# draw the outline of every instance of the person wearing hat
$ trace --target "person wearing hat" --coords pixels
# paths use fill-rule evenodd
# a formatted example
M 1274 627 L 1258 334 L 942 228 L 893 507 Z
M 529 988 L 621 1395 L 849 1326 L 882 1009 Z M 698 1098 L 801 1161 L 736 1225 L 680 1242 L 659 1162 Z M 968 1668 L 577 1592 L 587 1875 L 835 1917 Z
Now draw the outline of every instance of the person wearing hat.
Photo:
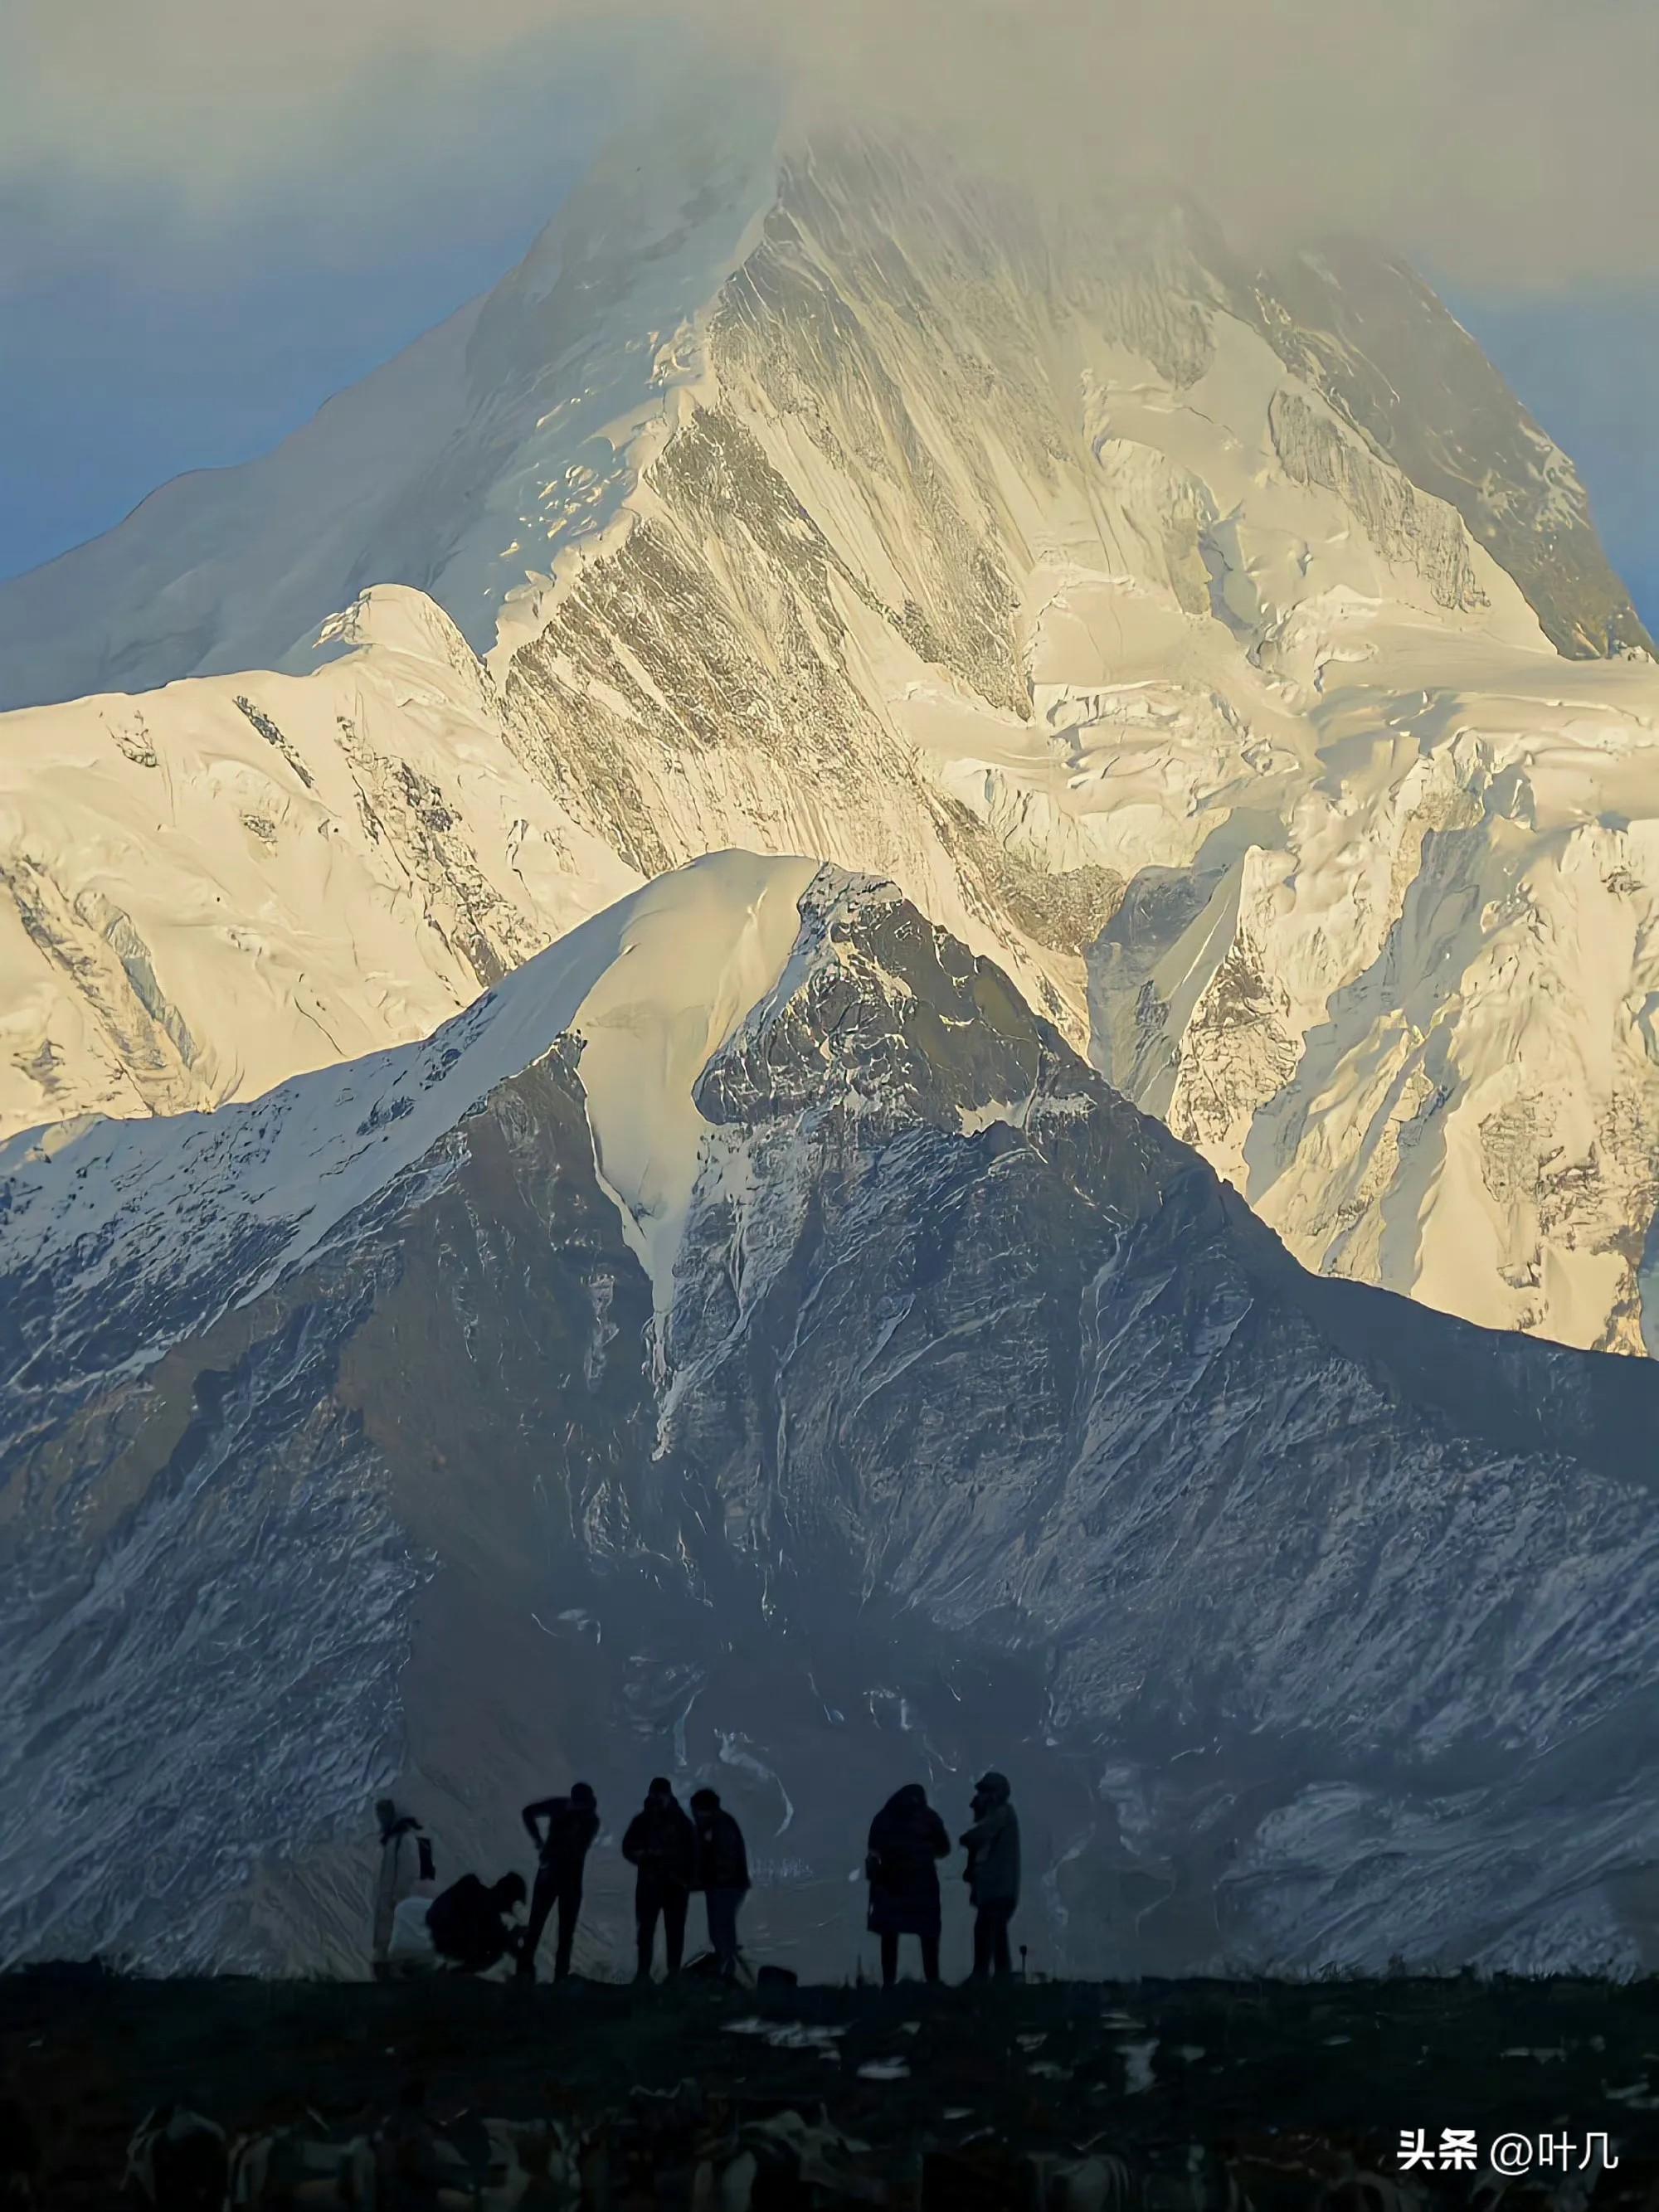
M 539 1856 L 524 1944 L 515 1968 L 519 1979 L 533 1979 L 537 1951 L 548 1918 L 557 1907 L 555 1980 L 568 1978 L 574 1933 L 581 1906 L 585 1860 L 599 1827 L 595 1793 L 586 1782 L 576 1782 L 565 1796 L 550 1797 L 524 1807 L 522 1821 Z
M 1018 1900 L 1020 1860 L 1018 1821 L 1011 1801 L 1010 1784 L 1001 1773 L 993 1770 L 980 1778 L 972 1802 L 975 1822 L 958 1839 L 969 1852 L 965 1875 L 975 1914 L 972 1978 L 981 1982 L 994 1972 L 1000 1978 L 1012 1973 L 1008 1926 Z
M 635 1815 L 625 1833 L 622 1847 L 624 1858 L 636 1868 L 635 1909 L 637 1946 L 637 1982 L 650 1982 L 658 1919 L 664 1926 L 667 1973 L 672 1978 L 678 1972 L 682 1962 L 689 1899 L 694 1879 L 696 1851 L 693 1824 L 676 1798 L 668 1779 L 659 1777 L 652 1780 L 641 1810 Z

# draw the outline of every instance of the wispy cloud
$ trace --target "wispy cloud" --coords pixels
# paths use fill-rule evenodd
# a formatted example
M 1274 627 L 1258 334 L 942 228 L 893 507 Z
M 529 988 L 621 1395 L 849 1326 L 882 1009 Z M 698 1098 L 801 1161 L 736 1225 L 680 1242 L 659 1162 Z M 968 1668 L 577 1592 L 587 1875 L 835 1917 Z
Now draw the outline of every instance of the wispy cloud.
M 1659 9 L 1651 0 L 15 0 L 0 79 L 0 187 L 48 237 L 57 208 L 89 195 L 129 197 L 157 222 L 232 226 L 255 204 L 311 223 L 396 223 L 441 201 L 432 183 L 447 163 L 483 164 L 514 190 L 514 143 L 493 126 L 507 87 L 544 80 L 556 129 L 561 82 L 589 82 L 600 54 L 611 82 L 653 100 L 692 38 L 775 66 L 799 98 L 817 111 L 945 129 L 959 144 L 1070 191 L 1121 178 L 1182 185 L 1244 234 L 1346 226 L 1382 234 L 1467 282 L 1544 286 L 1659 271 Z

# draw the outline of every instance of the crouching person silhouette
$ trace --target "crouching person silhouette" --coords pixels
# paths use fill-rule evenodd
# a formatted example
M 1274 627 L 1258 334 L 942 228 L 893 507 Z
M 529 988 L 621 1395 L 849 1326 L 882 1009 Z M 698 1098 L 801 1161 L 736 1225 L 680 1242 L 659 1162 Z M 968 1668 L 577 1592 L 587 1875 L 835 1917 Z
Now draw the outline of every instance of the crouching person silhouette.
M 518 1958 L 522 1952 L 526 1929 L 514 1923 L 512 1917 L 526 1899 L 526 1887 L 522 1876 L 515 1871 L 487 1887 L 476 1875 L 467 1874 L 432 1900 L 426 1915 L 427 1931 L 440 1963 L 453 1971 L 485 1973 L 506 1957 Z

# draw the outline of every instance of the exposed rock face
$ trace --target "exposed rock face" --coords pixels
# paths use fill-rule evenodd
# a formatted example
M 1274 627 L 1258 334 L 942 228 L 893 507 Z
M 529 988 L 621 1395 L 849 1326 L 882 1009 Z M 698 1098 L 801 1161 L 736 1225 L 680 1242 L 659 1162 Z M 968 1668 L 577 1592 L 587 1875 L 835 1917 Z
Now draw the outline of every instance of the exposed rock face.
M 1651 1725 L 1659 1572 L 1652 1368 L 1486 1334 L 1377 1291 L 1306 1275 L 1195 1154 L 1108 1088 L 1000 973 L 883 886 L 809 865 L 724 855 L 666 880 L 574 933 L 424 1044 L 297 1080 L 266 1100 L 178 1122 L 107 1123 L 2 1154 L 5 1577 L 0 1954 L 116 1950 L 158 1967 L 356 1966 L 367 1929 L 366 1801 L 394 1778 L 433 1826 L 448 1871 L 513 1856 L 519 1803 L 581 1771 L 606 1813 L 590 1886 L 594 1962 L 627 1951 L 626 1886 L 613 1844 L 647 1774 L 715 1783 L 745 1824 L 759 1883 L 745 1925 L 754 1954 L 839 1974 L 861 1944 L 863 1825 L 898 1780 L 923 1776 L 949 1816 L 988 1760 L 1012 1774 L 1026 1831 L 1022 1936 L 1044 1966 L 1153 1971 L 1471 1960 L 1523 1967 L 1655 1964 L 1639 1886 L 1659 1840 Z
M 866 143 L 776 152 L 763 117 L 747 144 L 674 140 L 599 172 L 502 286 L 250 471 L 171 487 L 109 539 L 0 592 L 0 662 L 19 697 L 190 676 L 154 696 L 94 697 L 0 720 L 0 1127 L 19 1129 L 82 1110 L 174 1112 L 254 1096 L 295 1072 L 422 1036 L 489 982 L 645 877 L 724 845 L 813 853 L 880 874 L 985 957 L 1114 1082 L 1202 1150 L 1311 1267 L 1380 1283 L 1479 1322 L 1632 1352 L 1644 1349 L 1644 1274 L 1659 1189 L 1658 678 L 1646 659 L 1564 658 L 1642 642 L 1571 471 L 1432 296 L 1396 264 L 1346 247 L 1252 276 L 1189 218 L 1031 204 L 933 160 Z
M 1585 491 L 1570 460 L 1526 412 L 1475 342 L 1407 264 L 1375 250 L 1340 240 L 1296 256 L 1236 287 L 1234 296 L 1291 369 L 1314 385 L 1421 489 L 1457 510 L 1471 533 L 1521 585 L 1557 650 L 1573 658 L 1607 655 L 1631 647 L 1652 654 L 1653 645 L 1597 539 Z

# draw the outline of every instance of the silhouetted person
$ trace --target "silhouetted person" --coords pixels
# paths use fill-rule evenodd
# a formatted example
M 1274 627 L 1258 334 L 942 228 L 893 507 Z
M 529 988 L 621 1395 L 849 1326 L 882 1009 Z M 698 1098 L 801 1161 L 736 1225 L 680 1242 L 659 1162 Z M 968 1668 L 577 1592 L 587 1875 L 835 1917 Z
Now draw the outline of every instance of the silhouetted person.
M 533 1978 L 537 1951 L 549 1916 L 557 1907 L 555 1980 L 568 1977 L 574 1936 L 581 1904 L 585 1859 L 599 1828 L 596 1800 L 590 1784 L 574 1783 L 568 1796 L 550 1797 L 524 1807 L 521 1818 L 540 1857 L 522 1949 L 516 1969 L 520 1978 Z M 537 1823 L 546 1821 L 544 1835 Z
M 743 1898 L 750 1886 L 744 1838 L 733 1816 L 722 1809 L 718 1793 L 706 1787 L 695 1791 L 690 1801 L 696 1836 L 696 1887 L 705 1893 L 708 1941 L 723 1978 L 735 1977 L 738 1959 L 737 1915 Z
M 941 1905 L 937 1861 L 947 1856 L 952 1848 L 939 1815 L 929 1806 L 923 1786 L 914 1783 L 897 1790 L 877 1814 L 870 1827 L 866 1871 L 870 1883 L 868 1928 L 879 1936 L 883 1985 L 890 1988 L 896 1982 L 900 1936 L 909 1934 L 919 1939 L 924 1978 L 929 1983 L 939 1982 Z
M 434 1948 L 445 1965 L 469 1972 L 483 1973 L 506 1956 L 520 1956 L 526 1931 L 512 1922 L 511 1914 L 526 1901 L 526 1889 L 522 1875 L 513 1872 L 487 1887 L 475 1874 L 465 1875 L 433 1899 L 428 1910 L 427 1926 Z
M 1012 1972 L 1007 1927 L 1018 1900 L 1020 1863 L 1018 1826 L 1006 1777 L 993 1770 L 980 1778 L 972 1803 L 975 1822 L 959 1839 L 969 1853 L 966 1877 L 975 1912 L 973 1978 L 983 1981 L 994 1970 L 1000 1978 Z
M 696 1840 L 692 1822 L 675 1798 L 671 1784 L 664 1777 L 653 1779 L 641 1809 L 632 1820 L 623 1840 L 623 1855 L 636 1869 L 635 1907 L 638 1964 L 636 1979 L 650 1980 L 658 1918 L 663 1923 L 667 1975 L 677 1975 L 683 1960 L 686 1917 L 695 1866 Z
M 379 1824 L 380 1851 L 374 1893 L 372 1939 L 372 1970 L 377 1978 L 384 1978 L 397 1906 L 405 1898 L 417 1893 L 417 1884 L 434 1881 L 434 1872 L 431 1843 L 414 1814 L 401 1811 L 392 1797 L 378 1799 L 374 1808 Z

